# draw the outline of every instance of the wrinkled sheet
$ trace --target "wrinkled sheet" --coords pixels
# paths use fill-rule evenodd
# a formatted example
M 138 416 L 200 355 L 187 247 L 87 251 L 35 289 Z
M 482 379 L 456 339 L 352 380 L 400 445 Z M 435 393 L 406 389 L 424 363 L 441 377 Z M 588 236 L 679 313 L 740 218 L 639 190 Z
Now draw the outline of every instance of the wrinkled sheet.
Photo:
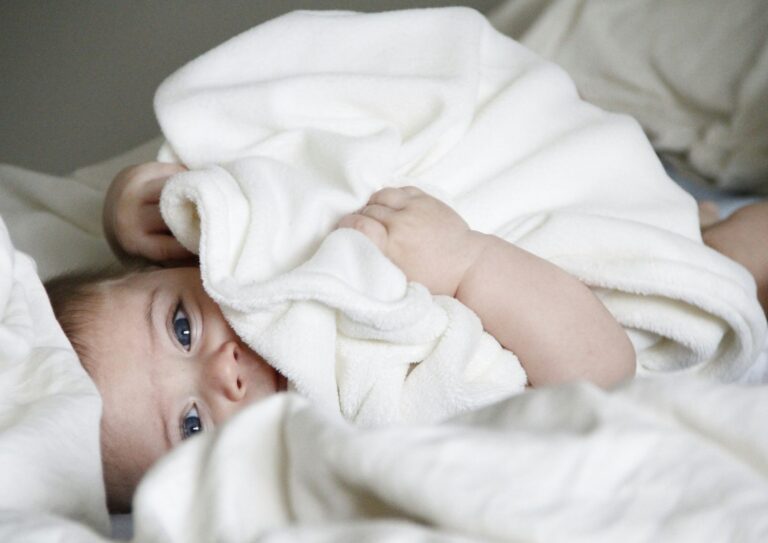
M 587 100 L 609 110 L 631 114 L 642 124 L 656 149 L 680 157 L 686 165 L 722 188 L 768 191 L 768 17 L 768 4 L 763 0 L 744 0 L 726 5 L 718 0 L 708 0 L 660 2 L 655 0 L 506 0 L 488 15 L 495 26 L 540 54 L 564 67 L 573 78 L 582 96 Z
M 36 541 L 55 540 L 57 516 L 80 522 L 108 534 L 108 524 L 99 447 L 99 423 L 101 402 L 95 386 L 81 366 L 74 351 L 57 323 L 31 258 L 15 249 L 0 216 L 0 467 L 0 540 L 9 541 L 25 522 L 40 512 L 51 516 L 51 532 L 40 528 Z
M 16 247 L 34 258 L 40 275 L 44 280 L 71 270 L 98 268 L 115 262 L 102 231 L 101 213 L 105 189 L 112 177 L 101 187 L 90 186 L 77 179 L 59 177 L 0 163 L 0 216 L 4 219 Z
M 690 372 L 733 381 L 744 375 L 762 346 L 766 325 L 749 272 L 701 243 L 695 201 L 669 179 L 637 123 L 629 117 L 607 113 L 581 100 L 566 72 L 494 30 L 480 14 L 464 7 L 369 14 L 342 12 L 296 12 L 258 26 L 213 49 L 172 74 L 156 91 L 156 113 L 167 142 L 161 157 L 178 159 L 194 170 L 174 176 L 162 191 L 161 210 L 174 235 L 192 251 L 199 252 L 204 285 L 240 337 L 285 375 L 299 392 L 361 424 L 437 420 L 522 391 L 526 376 L 517 358 L 484 332 L 475 314 L 451 297 L 433 297 L 420 285 L 411 282 L 362 235 L 346 228 L 327 235 L 341 216 L 362 206 L 377 188 L 414 184 L 450 203 L 474 229 L 496 234 L 560 266 L 589 285 L 628 332 L 635 345 L 640 373 Z
M 0 385 L 0 453 L 3 469 L 0 480 L 0 540 L 9 542 L 46 541 L 100 542 L 108 529 L 99 474 L 94 461 L 98 453 L 94 427 L 99 404 L 95 391 L 88 383 L 68 346 L 57 331 L 36 279 L 34 264 L 13 249 L 2 231 L 0 247 Z M 752 503 L 765 510 L 765 504 L 749 492 L 761 477 L 765 489 L 765 445 L 755 424 L 765 410 L 763 389 L 740 389 L 728 386 L 702 385 L 709 390 L 673 390 L 662 393 L 654 389 L 636 392 L 638 421 L 626 435 L 615 425 L 616 434 L 630 436 L 639 425 L 647 436 L 658 435 L 657 444 L 668 443 L 686 423 L 714 436 L 709 442 L 690 437 L 687 429 L 680 441 L 697 442 L 690 470 L 688 460 L 654 462 L 656 454 L 646 453 L 650 460 L 641 470 L 648 485 L 637 484 L 649 501 L 660 500 L 670 513 L 663 522 L 653 515 L 655 508 L 633 526 L 639 535 L 623 533 L 612 518 L 600 517 L 606 524 L 584 538 L 593 541 L 596 533 L 619 533 L 628 541 L 652 540 L 649 533 L 678 540 L 690 535 L 694 540 L 719 541 L 739 540 L 763 541 L 766 534 L 758 513 L 751 512 Z M 458 533 L 454 527 L 432 528 L 417 523 L 423 519 L 448 516 L 415 508 L 395 519 L 370 519 L 378 513 L 379 496 L 398 491 L 370 491 L 375 496 L 368 501 L 347 503 L 350 489 L 344 483 L 342 491 L 329 490 L 325 501 L 315 508 L 312 504 L 321 493 L 327 473 L 317 475 L 322 484 L 313 485 L 314 452 L 321 459 L 337 453 L 323 453 L 316 441 L 297 439 L 282 447 L 295 446 L 301 450 L 288 458 L 304 464 L 303 475 L 282 483 L 296 489 L 306 507 L 288 520 L 296 524 L 261 533 L 257 539 L 250 539 L 253 530 L 262 530 L 262 517 L 248 507 L 270 504 L 273 494 L 238 503 L 222 501 L 220 506 L 200 502 L 216 499 L 217 481 L 208 482 L 193 502 L 198 504 L 190 515 L 187 501 L 177 502 L 191 487 L 200 491 L 201 472 L 176 489 L 163 482 L 147 483 L 147 500 L 168 510 L 149 510 L 143 506 L 137 515 L 140 528 L 136 541 L 168 541 L 167 535 L 179 533 L 197 522 L 213 524 L 184 541 L 195 541 L 197 536 L 218 531 L 221 541 L 469 541 L 483 538 Z M 16 168 L 2 166 L 0 182 L 11 181 L 1 186 L 0 205 L 4 217 L 12 217 L 14 239 L 20 240 L 25 251 L 38 251 L 41 276 L 88 263 L 98 264 L 110 260 L 106 246 L 99 237 L 99 196 L 84 189 L 72 197 L 71 188 L 59 179 Z M 584 441 L 579 459 L 572 458 L 568 469 L 546 478 L 545 468 L 535 463 L 536 458 L 551 459 L 541 453 L 557 454 L 556 446 L 564 441 L 562 435 L 589 438 L 591 422 L 573 433 L 573 426 L 588 419 L 582 406 L 592 401 L 568 389 L 547 391 L 547 399 L 528 400 L 528 395 L 511 401 L 531 401 L 515 408 L 499 407 L 499 424 L 480 421 L 480 428 L 487 428 L 491 435 L 504 425 L 523 429 L 526 438 L 536 435 L 533 469 L 537 479 L 524 486 L 529 495 L 538 495 L 544 501 L 547 488 L 557 489 L 557 483 L 548 484 L 557 474 L 568 477 L 581 472 L 580 462 L 599 457 L 607 467 L 614 461 L 598 455 L 606 440 L 594 439 L 592 448 Z M 251 415 L 273 428 L 314 426 L 343 438 L 342 448 L 350 452 L 341 461 L 376 468 L 377 460 L 388 455 L 368 456 L 369 449 L 359 443 L 357 448 L 350 445 L 350 435 L 367 436 L 367 430 L 352 430 L 294 398 L 290 407 L 270 408 L 268 403 L 251 409 L 273 409 L 262 416 Z M 441 431 L 401 428 L 383 435 L 395 446 L 402 434 L 403 446 L 394 448 L 401 453 L 419 442 L 414 432 L 427 431 L 424 443 L 437 434 L 437 444 L 461 441 L 464 432 L 467 440 L 475 439 L 463 425 L 475 425 L 467 419 L 445 431 L 446 441 L 441 441 Z M 681 511 L 683 503 L 691 504 L 691 493 L 681 492 L 680 509 L 667 492 L 668 473 L 676 476 L 680 469 L 702 492 L 690 518 Z M 258 458 L 256 470 L 270 471 L 274 457 L 264 459 L 265 439 L 245 433 L 243 441 L 252 440 L 246 449 Z M 102 191 L 116 169 L 109 168 L 82 171 L 85 186 Z M 594 410 L 615 421 L 625 420 L 626 411 L 607 401 Z M 627 464 L 642 460 L 642 447 L 626 447 Z M 438 449 L 425 450 L 435 467 L 444 456 Z M 557 527 L 539 521 L 537 530 L 547 530 L 550 542 Z M 58 241 L 47 248 L 35 244 L 53 233 Z M 177 477 L 182 478 L 188 467 L 202 467 L 194 461 L 183 461 Z M 249 493 L 269 481 L 260 471 Z M 708 504 L 715 516 L 708 525 L 702 511 Z M 198 445 L 204 448 L 219 447 L 216 436 L 209 436 L 210 442 Z M 717 478 L 732 469 L 736 476 L 730 483 Z M 238 452 L 232 455 L 233 464 L 244 467 L 250 460 L 237 461 Z M 418 495 L 418 491 L 404 484 L 402 494 Z M 341 474 L 360 472 L 357 467 L 338 469 Z M 254 470 L 246 470 L 241 475 L 245 485 Z M 365 483 L 365 489 L 381 486 L 381 481 Z M 162 468 L 165 475 L 150 478 L 164 481 L 170 468 Z M 400 505 L 386 505 L 387 516 Z M 224 527 L 219 521 L 225 513 L 230 515 Z M 594 465 L 587 464 L 584 474 L 594 472 Z M 744 477 L 744 470 L 757 474 L 754 478 Z M 557 509 L 569 504 L 564 500 L 554 505 Z M 703 498 L 708 495 L 718 497 L 709 503 Z M 445 511 L 461 511 L 449 504 Z M 696 523 L 713 528 L 708 533 Z M 405 504 L 396 495 L 392 503 Z M 684 455 L 685 445 L 674 449 Z M 567 534 L 560 539 L 579 540 Z M 372 446 L 380 445 L 385 439 L 375 440 Z M 322 460 L 316 467 L 331 465 Z M 400 486 L 394 477 L 390 486 Z M 394 461 L 382 469 L 393 469 Z M 24 356 L 29 364 L 19 365 Z M 467 519 L 460 514 L 456 523 Z M 165 507 L 166 497 L 173 507 Z M 29 208 L 40 214 L 36 219 Z M 744 466 L 741 470 L 733 468 L 740 463 Z M 509 539 L 514 540 L 516 532 L 511 532 Z M 573 533 L 580 534 L 590 531 L 585 529 Z M 168 462 L 177 466 L 175 457 Z M 248 518 L 237 516 L 246 511 Z M 187 455 L 184 448 L 177 455 Z M 233 506 L 228 514 L 225 505 Z M 627 490 L 615 494 L 626 496 Z M 420 467 L 431 467 L 426 461 Z M 531 528 L 528 523 L 519 530 Z M 372 503 L 368 512 L 365 503 Z
M 361 528 L 363 519 L 372 523 L 357 537 L 372 536 L 372 541 L 399 541 L 395 527 L 379 525 L 382 520 L 399 519 L 426 525 L 424 533 L 410 533 L 407 541 L 445 541 L 426 528 L 479 540 L 534 542 L 655 542 L 661 541 L 764 542 L 768 535 L 768 435 L 764 413 L 768 412 L 768 391 L 763 387 L 726 385 L 680 376 L 661 379 L 641 378 L 614 393 L 585 384 L 535 390 L 438 425 L 363 429 L 330 417 L 298 396 L 282 394 L 248 408 L 219 431 L 190 440 L 155 467 L 140 485 L 134 511 L 137 540 L 157 542 L 326 541 L 328 530 Z
M 153 160 L 163 140 L 157 138 L 99 163 L 80 168 L 66 177 L 55 176 L 7 164 L 0 164 L 0 215 L 5 222 L 15 247 L 35 259 L 39 276 L 45 280 L 67 271 L 97 269 L 117 263 L 104 237 L 102 226 L 102 212 L 104 196 L 114 176 L 126 166 Z

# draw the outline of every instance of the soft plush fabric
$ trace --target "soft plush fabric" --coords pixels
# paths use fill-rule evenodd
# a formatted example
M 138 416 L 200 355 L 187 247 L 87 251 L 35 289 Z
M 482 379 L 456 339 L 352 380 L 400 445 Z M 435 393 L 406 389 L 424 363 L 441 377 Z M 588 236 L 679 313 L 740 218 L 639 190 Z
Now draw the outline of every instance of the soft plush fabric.
M 675 1 L 639 0 L 505 0 L 489 16 L 495 26 L 540 54 L 564 67 L 574 79 L 579 91 L 585 99 L 609 110 L 631 114 L 643 125 L 656 149 L 677 155 L 690 167 L 723 188 L 768 191 L 768 21 L 768 4 L 763 0 L 742 0 L 725 4 L 718 0 Z
M 436 427 L 369 429 L 349 426 L 296 396 L 282 396 L 252 407 L 218 432 L 193 439 L 160 465 L 143 486 L 137 505 L 138 541 L 438 542 L 478 541 L 492 534 L 511 541 L 766 540 L 764 519 L 767 451 L 762 413 L 766 411 L 764 390 L 696 382 L 692 376 L 637 382 L 612 394 L 582 384 L 526 394 Z M 281 198 L 280 186 L 298 170 L 314 189 L 337 182 L 345 200 L 331 211 L 334 216 L 360 205 L 370 190 L 398 181 L 418 183 L 455 204 L 476 225 L 491 226 L 504 218 L 483 216 L 484 197 L 458 191 L 463 179 L 512 183 L 503 203 L 513 212 L 509 236 L 535 250 L 537 235 L 562 220 L 560 207 L 579 212 L 573 201 L 588 176 L 609 187 L 598 216 L 629 215 L 639 223 L 627 250 L 639 250 L 649 230 L 663 225 L 657 240 L 678 239 L 677 246 L 660 244 L 682 281 L 693 280 L 682 261 L 702 259 L 695 231 L 691 200 L 669 187 L 641 143 L 628 150 L 612 140 L 622 135 L 641 142 L 635 125 L 579 104 L 562 73 L 511 44 L 515 59 L 496 59 L 473 79 L 462 72 L 470 62 L 444 61 L 445 74 L 426 71 L 435 91 L 420 104 L 442 104 L 405 131 L 402 118 L 386 123 L 382 141 L 356 132 L 355 127 L 379 126 L 380 115 L 412 112 L 407 99 L 380 110 L 378 88 L 403 64 L 386 62 L 397 47 L 371 23 L 356 34 L 339 32 L 345 54 L 363 51 L 377 61 L 373 74 L 355 77 L 363 86 L 355 96 L 362 109 L 321 96 L 319 114 L 309 102 L 292 127 L 278 126 L 253 145 L 259 159 L 270 159 L 278 172 L 264 187 L 250 182 L 239 165 L 208 169 L 235 179 L 240 192 L 277 190 L 266 202 L 276 207 L 292 200 L 309 228 L 317 226 L 313 200 L 337 202 L 322 190 L 295 200 Z M 0 542 L 100 542 L 108 530 L 98 453 L 98 396 L 54 320 L 38 278 L 72 267 L 84 267 L 112 260 L 100 234 L 100 201 L 107 183 L 121 166 L 149 159 L 157 144 L 76 173 L 74 182 L 8 166 L 0 166 L 0 210 L 16 246 L 0 223 Z M 303 270 L 321 262 L 351 285 L 392 279 L 403 299 L 436 315 L 435 329 L 452 316 L 444 300 L 427 300 L 418 286 L 410 285 L 359 236 L 339 234 L 322 249 L 319 242 L 333 221 L 330 217 L 315 233 L 291 231 L 282 214 L 237 196 L 231 208 L 235 234 L 242 209 L 264 212 L 278 222 L 252 221 L 277 236 L 264 268 L 270 278 L 324 249 Z M 657 304 L 692 326 L 690 343 L 680 348 L 694 368 L 728 378 L 747 360 L 749 325 L 736 326 L 751 287 L 741 272 L 716 259 L 703 260 L 697 276 L 711 279 L 705 315 L 732 304 L 736 309 L 720 320 L 702 316 L 702 299 Z M 388 14 L 388 31 L 401 40 L 425 32 L 419 49 L 406 39 L 403 48 L 428 51 L 431 40 L 480 47 L 482 59 L 502 43 L 476 19 L 477 33 L 460 31 L 461 39 L 445 39 L 441 32 L 458 27 L 437 25 L 422 14 L 411 24 L 398 14 Z M 507 110 L 503 98 L 512 89 L 543 101 L 539 109 L 524 101 L 514 111 L 518 120 L 565 115 L 562 126 L 538 129 L 530 122 L 495 128 L 489 119 Z M 281 38 L 296 43 L 299 58 L 314 44 L 318 55 L 335 44 L 293 33 Z M 542 202 L 525 221 L 519 217 L 537 187 L 563 200 Z M 204 208 L 203 178 L 186 178 L 178 183 Z M 397 317 L 407 304 L 391 304 L 389 287 L 371 291 L 386 298 L 381 315 Z M 250 125 L 239 139 L 213 132 L 205 144 L 240 147 Z M 361 331 L 350 306 L 338 313 L 343 333 Z M 580 224 L 569 219 L 556 230 L 566 248 L 575 238 L 567 230 Z M 499 65 L 500 103 L 484 78 Z M 333 127 L 338 111 L 353 112 L 348 132 Z M 251 247 L 230 234 L 224 257 Z M 481 152 L 473 161 L 466 154 L 479 148 L 499 155 L 498 172 Z M 353 34 L 361 41 L 378 36 L 380 48 L 349 47 Z M 266 117 L 273 114 L 275 81 L 267 81 Z M 221 115 L 216 93 L 204 94 L 216 119 Z M 224 259 L 217 270 L 238 272 L 240 262 Z M 477 98 L 466 112 L 454 108 L 468 95 Z M 287 159 L 306 157 L 308 163 L 279 163 L 281 146 Z M 707 358 L 717 344 L 730 352 L 726 357 Z M 285 254 L 284 239 L 299 240 L 295 253 Z M 566 115 L 584 108 L 583 127 Z M 660 340 L 655 351 L 665 353 L 677 342 Z M 321 115 L 316 135 L 307 127 L 314 114 Z M 420 65 L 414 64 L 408 74 L 417 86 Z M 422 353 L 432 348 L 430 342 L 406 348 Z M 206 220 L 188 232 L 206 234 Z M 281 46 L 279 27 L 268 38 Z M 616 288 L 597 291 L 610 301 Z M 301 100 L 293 100 L 287 111 L 301 110 Z M 626 265 L 628 281 L 641 276 Z M 279 286 L 272 279 L 252 290 Z M 538 174 L 552 165 L 551 181 Z M 573 173 L 573 189 L 560 181 Z M 362 260 L 339 261 L 339 252 Z M 190 209 L 180 214 L 196 225 Z M 382 383 L 384 389 L 402 384 L 394 380 Z M 341 299 L 348 290 L 327 290 Z M 297 80 L 297 88 L 311 82 L 306 76 Z M 706 339 L 698 355 L 694 341 Z M 36 266 L 19 248 L 35 255 Z M 524 82 L 539 93 L 525 93 Z M 504 161 L 517 161 L 509 172 Z
M 482 541 L 543 542 L 561 541 L 599 543 L 668 541 L 721 543 L 764 541 L 768 535 L 768 492 L 768 433 L 764 432 L 768 398 L 764 389 L 702 382 L 691 376 L 659 379 L 640 379 L 613 393 L 584 384 L 532 391 L 440 425 L 362 429 L 328 417 L 297 396 L 282 394 L 245 410 L 219 432 L 197 437 L 162 461 L 140 486 L 134 513 L 138 540 L 189 543 L 214 541 L 323 541 L 333 531 L 344 541 L 398 541 L 441 541 L 446 533 Z M 381 525 L 384 518 L 425 525 L 424 532 L 407 534 L 400 525 Z
M 166 80 L 156 93 L 156 113 L 168 142 L 160 156 L 180 160 L 195 170 L 175 176 L 164 189 L 161 204 L 164 217 L 179 241 L 200 255 L 203 284 L 239 335 L 292 381 L 299 392 L 359 423 L 437 420 L 521 391 L 526 379 L 518 360 L 484 332 L 475 314 L 452 298 L 430 296 L 422 286 L 412 283 L 362 235 L 348 229 L 329 233 L 341 216 L 362 206 L 377 188 L 414 184 L 447 201 L 477 230 L 494 233 L 555 263 L 588 284 L 631 335 L 637 350 L 640 373 L 693 372 L 724 380 L 736 380 L 746 371 L 763 345 L 766 318 L 756 300 L 754 281 L 745 269 L 701 244 L 695 201 L 668 178 L 637 123 L 627 116 L 610 114 L 580 100 L 566 73 L 494 30 L 479 13 L 463 8 L 367 14 L 297 12 L 269 22 L 229 41 L 188 64 Z

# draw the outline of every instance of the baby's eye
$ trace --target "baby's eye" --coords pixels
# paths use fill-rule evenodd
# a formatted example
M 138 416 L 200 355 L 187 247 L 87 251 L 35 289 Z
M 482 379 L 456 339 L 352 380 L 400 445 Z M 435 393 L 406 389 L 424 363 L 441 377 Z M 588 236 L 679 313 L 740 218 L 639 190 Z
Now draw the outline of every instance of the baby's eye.
M 188 315 L 186 313 L 181 303 L 179 303 L 172 317 L 172 326 L 175 337 L 179 343 L 185 350 L 189 351 L 191 346 L 192 333 Z
M 181 422 L 181 429 L 182 439 L 186 439 L 203 430 L 203 425 L 196 407 L 193 405 L 184 415 Z

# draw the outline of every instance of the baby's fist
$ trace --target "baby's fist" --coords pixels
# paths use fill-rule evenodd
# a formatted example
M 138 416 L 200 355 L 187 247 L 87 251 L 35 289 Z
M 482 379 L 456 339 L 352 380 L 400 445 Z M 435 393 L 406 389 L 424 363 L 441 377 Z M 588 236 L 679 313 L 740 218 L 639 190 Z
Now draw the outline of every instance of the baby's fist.
M 159 262 L 164 262 L 189 258 L 193 256 L 177 242 L 170 233 L 160 214 L 159 201 L 161 190 L 169 177 L 187 169 L 178 164 L 151 162 L 128 167 L 119 172 L 111 184 L 106 194 L 102 217 L 105 235 L 113 251 L 122 259 L 133 257 L 140 257 Z
M 423 284 L 434 294 L 455 295 L 463 277 L 484 247 L 486 237 L 471 230 L 463 219 L 448 205 L 414 187 L 384 188 L 372 195 L 367 205 L 359 211 L 343 217 L 338 226 L 356 229 L 367 236 L 405 273 L 409 280 Z

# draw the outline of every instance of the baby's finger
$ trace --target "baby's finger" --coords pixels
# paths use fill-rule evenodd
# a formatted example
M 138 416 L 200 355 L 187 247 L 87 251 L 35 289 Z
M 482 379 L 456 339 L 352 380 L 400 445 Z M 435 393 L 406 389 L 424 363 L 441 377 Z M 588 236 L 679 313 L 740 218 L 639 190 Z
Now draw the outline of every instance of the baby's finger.
M 153 162 L 142 165 L 149 174 L 150 173 L 152 179 L 159 178 L 165 179 L 175 174 L 183 171 L 187 171 L 186 167 L 180 164 L 174 163 Z
M 154 235 L 147 238 L 146 242 L 142 248 L 142 255 L 151 260 L 159 262 L 192 258 L 194 255 L 186 249 L 171 235 Z
M 145 182 L 141 189 L 141 198 L 142 202 L 156 204 L 159 202 L 161 193 L 170 176 L 166 177 L 162 177 L 150 179 Z
M 386 206 L 396 210 L 403 209 L 409 199 L 408 193 L 398 188 L 387 187 L 376 192 L 369 198 L 369 204 L 377 204 Z
M 358 213 L 376 220 L 382 223 L 388 222 L 397 210 L 384 205 L 376 204 L 370 204 L 361 209 Z
M 371 217 L 359 214 L 352 214 L 344 216 L 338 224 L 336 228 L 351 228 L 360 232 L 370 239 L 382 252 L 386 249 L 387 235 L 387 231 L 384 225 Z
M 165 175 L 172 175 L 179 172 L 184 171 L 188 171 L 188 168 L 182 164 L 169 162 L 157 162 L 158 171 L 163 171 Z
M 412 197 L 422 196 L 426 194 L 425 192 L 418 188 L 414 186 L 404 186 L 399 189 L 409 196 Z
M 157 204 L 144 204 L 139 207 L 138 213 L 141 227 L 141 229 L 144 233 L 151 234 L 164 234 L 168 232 L 168 228 L 161 215 L 159 207 Z
M 160 195 L 168 179 L 169 178 L 163 177 L 161 178 L 154 178 L 146 181 L 141 188 L 141 199 L 142 203 L 153 204 L 159 203 Z

